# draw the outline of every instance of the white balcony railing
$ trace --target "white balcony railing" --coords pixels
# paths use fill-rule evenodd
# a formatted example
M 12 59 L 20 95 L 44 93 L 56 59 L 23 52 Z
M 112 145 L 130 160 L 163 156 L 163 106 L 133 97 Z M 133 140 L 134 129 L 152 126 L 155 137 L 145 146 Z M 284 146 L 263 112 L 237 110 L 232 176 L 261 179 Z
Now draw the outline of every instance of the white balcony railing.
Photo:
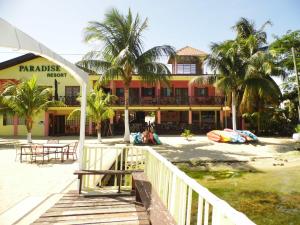
M 152 187 L 158 194 L 166 207 L 179 225 L 188 225 L 192 224 L 203 225 L 256 225 L 242 213 L 234 209 L 227 203 L 216 196 L 207 189 L 191 178 L 150 147 L 100 147 L 92 146 L 84 148 L 83 169 L 93 169 L 97 170 L 110 169 L 123 169 L 130 170 L 143 169 L 152 185 Z M 83 190 L 88 192 L 95 191 L 102 177 L 98 176 L 85 176 L 83 184 Z M 130 179 L 123 179 L 122 187 L 127 187 L 131 185 Z M 117 187 L 116 178 L 113 186 Z

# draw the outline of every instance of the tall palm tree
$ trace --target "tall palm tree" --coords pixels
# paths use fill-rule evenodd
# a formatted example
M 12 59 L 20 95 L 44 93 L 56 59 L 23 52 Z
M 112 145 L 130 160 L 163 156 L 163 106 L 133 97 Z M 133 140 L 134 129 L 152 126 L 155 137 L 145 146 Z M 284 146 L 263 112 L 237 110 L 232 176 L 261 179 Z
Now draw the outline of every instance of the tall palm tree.
M 27 131 L 27 139 L 28 143 L 32 143 L 31 133 L 35 118 L 38 114 L 47 109 L 48 106 L 53 105 L 54 102 L 50 100 L 52 93 L 51 89 L 38 86 L 36 77 L 32 77 L 31 79 L 17 84 L 10 84 L 5 88 L 1 94 L 1 98 L 2 102 L 6 107 L 2 108 L 2 112 L 11 112 L 21 118 L 25 118 L 25 123 Z
M 258 134 L 260 131 L 261 115 L 266 107 L 274 106 L 278 105 L 282 96 L 280 89 L 276 82 L 275 82 L 271 76 L 278 71 L 273 58 L 269 53 L 259 51 L 251 56 L 248 62 L 246 74 L 244 80 L 244 89 L 243 94 L 241 99 L 240 110 L 243 113 L 257 113 L 257 127 Z
M 207 59 L 208 64 L 217 75 L 216 76 L 215 83 L 216 87 L 220 89 L 225 92 L 225 94 L 229 95 L 231 99 L 232 119 L 232 126 L 233 130 L 236 130 L 236 114 L 237 102 L 238 94 L 242 91 L 243 85 L 243 79 L 245 68 L 245 64 L 241 57 L 239 57 L 239 48 L 238 44 L 234 41 L 226 41 L 219 44 L 213 44 L 211 47 L 212 52 Z
M 262 93 L 265 97 L 270 89 L 272 89 L 272 93 L 279 90 L 279 88 L 270 76 L 274 69 L 275 68 L 266 66 L 271 64 L 269 54 L 264 52 L 263 48 L 267 41 L 267 36 L 263 28 L 271 22 L 267 21 L 260 29 L 257 30 L 254 23 L 242 17 L 233 27 L 236 32 L 236 38 L 233 40 L 229 40 L 219 43 L 213 43 L 211 46 L 211 53 L 206 60 L 208 64 L 212 69 L 216 75 L 209 79 L 204 79 L 201 77 L 194 79 L 193 82 L 199 83 L 208 82 L 212 82 L 219 88 L 231 97 L 232 125 L 233 129 L 236 130 L 237 105 L 242 101 L 241 110 L 247 109 L 246 105 L 252 104 L 253 98 L 249 97 L 250 93 L 253 93 L 258 90 L 260 91 L 260 99 L 262 99 Z M 269 97 L 278 98 L 278 91 L 275 95 L 269 95 Z M 262 72 L 262 66 L 264 67 Z
M 129 88 L 134 74 L 140 77 L 142 81 L 147 83 L 168 82 L 170 71 L 166 65 L 158 61 L 161 57 L 175 55 L 173 47 L 167 45 L 157 46 L 143 52 L 143 39 L 142 34 L 148 26 L 148 21 L 146 18 L 143 22 L 138 14 L 134 18 L 129 8 L 127 15 L 123 15 L 116 9 L 112 9 L 105 14 L 105 18 L 103 22 L 91 21 L 85 29 L 85 42 L 100 41 L 103 43 L 103 48 L 101 52 L 97 51 L 93 51 L 86 54 L 82 61 L 78 62 L 77 65 L 82 68 L 101 75 L 101 80 L 112 80 L 118 78 L 122 79 L 124 86 L 125 108 L 125 128 L 124 141 L 129 142 L 130 133 L 129 128 L 129 119 L 128 115 L 129 101 Z
M 100 143 L 102 142 L 101 135 L 101 122 L 114 117 L 114 111 L 111 107 L 111 104 L 118 98 L 115 96 L 110 94 L 106 94 L 98 85 L 95 85 L 93 89 L 87 96 L 87 118 L 91 119 L 93 121 L 92 122 L 96 123 L 97 137 L 98 142 Z M 75 118 L 73 117 L 78 117 L 80 114 L 80 109 L 75 109 L 69 114 L 68 119 Z M 78 99 L 80 102 L 80 97 Z

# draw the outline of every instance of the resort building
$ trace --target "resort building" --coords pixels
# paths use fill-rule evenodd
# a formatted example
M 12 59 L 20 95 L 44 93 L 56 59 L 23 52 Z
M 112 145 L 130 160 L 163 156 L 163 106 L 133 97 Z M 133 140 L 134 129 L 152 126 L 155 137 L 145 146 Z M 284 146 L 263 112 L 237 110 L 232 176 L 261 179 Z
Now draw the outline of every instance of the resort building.
M 190 47 L 186 47 L 177 51 L 176 57 L 168 59 L 168 63 L 171 67 L 172 75 L 168 85 L 158 83 L 152 86 L 141 82 L 138 76 L 134 76 L 130 87 L 129 94 L 130 128 L 132 132 L 141 131 L 145 125 L 145 116 L 149 114 L 155 115 L 155 128 L 159 134 L 166 133 L 171 134 L 180 133 L 185 128 L 189 128 L 195 133 L 203 133 L 209 130 L 219 128 L 223 128 L 226 124 L 230 125 L 230 121 L 226 121 L 230 116 L 230 109 L 224 105 L 225 98 L 223 94 L 212 85 L 199 85 L 189 82 L 197 76 L 211 76 L 203 73 L 203 63 L 206 53 L 200 50 Z M 51 107 L 37 118 L 33 128 L 32 135 L 39 136 L 48 136 L 77 135 L 79 132 L 79 120 L 67 120 L 69 113 L 81 104 L 76 100 L 80 93 L 80 86 L 72 76 L 67 71 L 44 58 L 31 54 L 27 54 L 22 56 L 0 63 L 0 88 L 1 90 L 6 82 L 17 82 L 23 79 L 28 79 L 35 75 L 38 79 L 39 85 L 53 88 L 53 99 L 59 100 L 63 102 L 66 106 L 55 107 Z M 124 88 L 122 80 L 113 80 L 103 89 L 106 91 L 118 96 L 118 101 L 114 103 L 113 108 L 116 113 L 115 117 L 105 123 L 102 131 L 104 135 L 116 134 L 123 134 L 124 130 Z M 26 130 L 23 119 L 4 114 L 0 116 L 0 135 L 10 136 L 11 135 L 26 135 Z M 86 121 L 86 134 L 91 135 L 95 134 L 95 125 L 90 121 Z M 90 90 L 95 82 L 99 79 L 98 75 L 91 74 L 89 77 L 89 85 L 88 90 Z

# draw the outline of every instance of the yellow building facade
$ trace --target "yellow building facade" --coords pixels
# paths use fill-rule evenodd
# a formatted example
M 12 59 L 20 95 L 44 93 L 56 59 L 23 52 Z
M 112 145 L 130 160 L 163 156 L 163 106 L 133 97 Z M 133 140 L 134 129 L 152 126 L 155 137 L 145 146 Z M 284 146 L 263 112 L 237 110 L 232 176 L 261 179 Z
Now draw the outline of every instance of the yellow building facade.
M 186 127 L 197 129 L 204 131 L 216 128 L 220 128 L 224 126 L 224 118 L 228 117 L 229 112 L 227 110 L 227 117 L 224 105 L 224 95 L 211 85 L 206 85 L 198 86 L 190 84 L 190 80 L 202 74 L 202 65 L 174 62 L 172 65 L 172 74 L 169 87 L 158 84 L 151 86 L 142 83 L 136 75 L 134 77 L 130 87 L 130 99 L 129 106 L 131 126 L 131 131 L 141 131 L 143 128 L 144 119 L 150 112 L 156 116 L 156 127 L 162 133 L 165 128 L 169 133 L 177 129 L 179 131 Z M 0 63 L 0 90 L 3 89 L 6 82 L 11 81 L 17 82 L 36 76 L 39 85 L 45 87 L 51 87 L 53 92 L 53 99 L 62 101 L 66 105 L 61 107 L 50 107 L 47 111 L 40 114 L 35 120 L 32 132 L 32 136 L 50 136 L 77 135 L 79 132 L 79 120 L 67 120 L 67 117 L 73 109 L 80 107 L 76 99 L 80 94 L 80 86 L 74 78 L 65 70 L 61 67 L 44 58 L 31 54 L 27 54 L 22 56 Z M 104 89 L 109 92 L 118 96 L 118 101 L 112 106 L 116 113 L 115 117 L 107 122 L 110 132 L 102 131 L 106 134 L 123 134 L 124 115 L 123 117 L 124 105 L 123 84 L 121 80 L 113 80 Z M 0 136 L 19 136 L 26 135 L 26 128 L 24 124 L 24 119 L 2 114 L 0 117 Z M 95 125 L 87 120 L 86 123 L 86 134 L 91 135 L 95 134 Z M 94 83 L 98 80 L 99 76 L 95 75 L 89 75 L 89 84 L 87 90 L 91 90 Z

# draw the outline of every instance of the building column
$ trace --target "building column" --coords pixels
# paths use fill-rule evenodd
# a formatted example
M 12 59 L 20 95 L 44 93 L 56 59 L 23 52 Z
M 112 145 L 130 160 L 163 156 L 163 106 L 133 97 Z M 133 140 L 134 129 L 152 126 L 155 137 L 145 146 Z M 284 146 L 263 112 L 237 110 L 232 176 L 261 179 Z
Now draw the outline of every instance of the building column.
M 193 101 L 193 88 L 191 83 L 188 83 L 188 91 L 189 103 L 191 104 L 195 103 Z
M 93 124 L 91 119 L 89 119 L 89 125 L 88 134 L 91 135 L 92 135 L 93 131 Z
M 159 110 L 157 110 L 157 124 L 161 124 L 161 111 Z
M 202 114 L 200 110 L 199 112 L 199 125 L 201 128 L 202 124 Z
M 116 90 L 114 81 L 110 81 L 109 87 L 110 85 L 111 93 L 112 95 L 116 95 Z
M 45 137 L 49 136 L 49 112 L 45 112 L 44 121 L 44 135 Z
M 159 98 L 160 96 L 160 92 L 161 86 L 160 82 L 158 82 L 156 88 L 156 98 Z
M 17 136 L 18 134 L 18 117 L 15 115 L 13 118 L 13 130 L 14 136 Z
M 241 129 L 244 130 L 246 129 L 245 125 L 245 121 L 243 117 L 242 120 Z
M 223 110 L 220 110 L 220 124 L 222 129 L 226 128 L 225 127 L 224 122 L 224 115 Z
M 192 124 L 192 112 L 193 111 L 189 110 L 188 119 L 188 124 Z
M 214 117 L 215 121 L 214 120 L 215 123 L 215 127 L 217 130 L 217 121 L 218 123 L 217 118 L 217 111 L 213 111 L 215 112 L 215 119 Z

